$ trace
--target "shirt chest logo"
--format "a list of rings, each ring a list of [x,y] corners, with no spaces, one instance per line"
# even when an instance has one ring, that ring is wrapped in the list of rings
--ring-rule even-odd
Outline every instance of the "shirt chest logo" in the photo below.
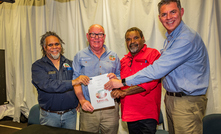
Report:
[[[116,56],[110,55],[109,58],[111,61],[115,61],[116,58],[114,57]]]
[[[65,63],[62,65],[66,68],[70,67],[71,66],[67,63]]]

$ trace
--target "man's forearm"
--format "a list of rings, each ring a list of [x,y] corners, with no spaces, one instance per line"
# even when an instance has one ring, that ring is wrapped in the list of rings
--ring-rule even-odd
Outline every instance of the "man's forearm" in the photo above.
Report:
[[[75,85],[74,87],[75,93],[77,97],[78,98],[80,103],[83,110],[86,111],[93,112],[94,109],[90,102],[87,100],[85,98],[83,94],[81,85]]]
[[[140,93],[146,91],[146,90],[141,87],[137,86],[132,86],[122,91],[126,92],[126,95],[130,95]]]
[[[74,86],[74,90],[76,95],[79,100],[80,103],[85,100],[86,100],[83,94],[81,85],[79,84]]]

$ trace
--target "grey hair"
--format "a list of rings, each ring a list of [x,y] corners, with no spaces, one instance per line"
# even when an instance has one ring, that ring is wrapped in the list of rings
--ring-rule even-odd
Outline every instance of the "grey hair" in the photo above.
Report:
[[[62,40],[55,32],[49,31],[47,32],[43,35],[41,37],[40,44],[42,48],[41,50],[44,57],[46,54],[46,50],[45,52],[44,48],[46,45],[46,40],[45,39],[49,36],[54,36],[58,38],[59,39],[59,43],[61,44],[62,49],[61,50],[61,54],[65,53],[64,52],[64,48],[63,50],[62,44],[65,44]]]
[[[178,7],[180,11],[181,9],[181,5],[180,0],[161,0],[158,4],[158,10],[160,15],[160,9],[163,5],[167,4],[166,5],[171,3],[172,2],[176,2],[177,3],[177,7]]]

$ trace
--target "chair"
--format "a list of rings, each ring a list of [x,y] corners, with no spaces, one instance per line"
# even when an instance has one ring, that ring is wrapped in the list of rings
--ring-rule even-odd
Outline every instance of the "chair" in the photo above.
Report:
[[[221,114],[209,114],[211,115],[206,115],[203,119],[203,134],[221,134]]]
[[[39,104],[37,104],[33,106],[30,110],[28,118],[28,123],[27,124],[28,126],[34,124],[40,124],[40,119],[39,121],[40,113],[40,108]]]
[[[163,117],[162,111],[160,110],[159,123],[160,124],[162,124],[163,128],[163,130],[159,129],[157,129],[156,134],[169,134],[169,132],[165,130],[164,122]]]

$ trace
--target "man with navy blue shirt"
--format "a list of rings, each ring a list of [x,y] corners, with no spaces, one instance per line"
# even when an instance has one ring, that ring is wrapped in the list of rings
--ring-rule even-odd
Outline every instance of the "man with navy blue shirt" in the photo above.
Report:
[[[120,61],[116,53],[108,49],[104,43],[106,35],[104,29],[101,25],[95,24],[90,26],[87,34],[86,34],[89,45],[88,47],[78,52],[75,56],[73,62],[73,67],[74,71],[73,78],[77,78],[80,75],[85,75],[89,77],[92,77],[108,73],[110,79],[111,78],[116,77],[120,78]],[[75,85],[74,88],[77,96],[81,105],[80,112],[80,130],[85,131],[96,133],[109,134],[117,134],[118,130],[119,122],[119,107],[117,102],[115,102],[115,107],[110,107],[102,109],[94,110],[94,109],[90,102],[90,98],[88,90],[88,86],[82,85]]]
[[[166,111],[167,115],[169,130],[169,134],[202,134],[203,127],[202,123],[202,119],[204,115],[207,103],[207,99],[205,95],[209,84],[209,79],[210,71],[209,60],[207,50],[204,43],[201,38],[200,35],[190,28],[182,21],[182,17],[184,13],[184,9],[182,8],[179,0],[161,0],[158,5],[159,13],[159,18],[164,27],[167,29],[166,38],[164,45],[164,49],[160,51],[162,56],[151,65],[145,68],[134,75],[121,80],[112,79],[107,83],[105,85],[105,89],[110,90],[114,88],[118,88],[127,85],[131,86],[150,81],[164,77],[163,82],[163,87],[167,90],[165,98]]]
[[[70,129],[76,129],[76,122],[77,114],[76,109],[79,102],[75,94],[73,87],[74,85],[82,83],[86,85],[89,83],[89,77],[85,76],[80,76],[72,81],[73,68],[72,67],[72,62],[63,56],[63,49],[62,44],[65,44],[61,39],[56,33],[49,31],[44,34],[41,39],[40,44],[42,48],[43,56],[42,58],[33,63],[32,68],[32,81],[33,85],[37,88],[38,94],[38,99],[40,107],[40,124],[45,125]]]

